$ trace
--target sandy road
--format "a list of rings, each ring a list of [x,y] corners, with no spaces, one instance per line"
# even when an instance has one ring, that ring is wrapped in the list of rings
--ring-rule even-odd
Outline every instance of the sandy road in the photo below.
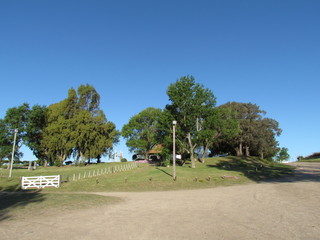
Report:
[[[265,183],[197,190],[162,192],[130,193],[96,193],[101,195],[116,196],[125,200],[120,203],[109,206],[63,214],[55,218],[33,216],[31,221],[9,220],[0,222],[0,239],[108,239],[232,239],[320,239],[320,163],[299,163],[296,177]]]

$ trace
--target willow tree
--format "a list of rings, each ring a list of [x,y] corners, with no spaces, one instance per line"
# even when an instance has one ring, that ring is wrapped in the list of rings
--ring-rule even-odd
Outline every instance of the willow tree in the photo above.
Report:
[[[113,123],[108,121],[104,113],[99,107],[100,101],[100,97],[96,90],[88,84],[79,86],[78,90],[71,88],[68,92],[68,97],[59,103],[53,104],[48,107],[47,116],[47,126],[44,132],[44,135],[42,143],[48,155],[55,161],[57,165],[61,165],[66,158],[73,156],[77,159],[81,158],[83,163],[86,159],[98,158],[109,151],[113,146],[113,144],[119,141],[119,134]]]
[[[89,160],[94,158],[98,158],[112,150],[114,143],[118,142],[119,133],[116,129],[114,123],[107,121],[107,120],[103,112],[97,113],[93,116],[90,112],[84,110],[80,110],[75,116],[72,120],[73,124],[75,127],[72,133],[72,139],[74,144],[75,152],[74,152],[76,157],[81,158],[81,162],[84,163],[87,158]]]

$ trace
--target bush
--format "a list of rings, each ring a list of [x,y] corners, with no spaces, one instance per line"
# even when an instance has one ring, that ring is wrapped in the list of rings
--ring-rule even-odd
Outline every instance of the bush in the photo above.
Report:
[[[126,158],[122,158],[121,161],[122,162],[127,162],[127,159]]]

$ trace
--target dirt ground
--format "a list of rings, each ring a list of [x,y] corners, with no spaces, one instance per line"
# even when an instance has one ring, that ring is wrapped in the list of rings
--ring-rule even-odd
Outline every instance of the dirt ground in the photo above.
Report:
[[[115,205],[63,214],[56,217],[30,216],[29,220],[5,220],[0,222],[0,239],[43,239],[76,239],[80,240],[93,239],[183,239],[264,239],[268,240],[273,239],[305,239],[309,240],[320,239],[320,163],[295,163],[298,167],[295,177],[255,184],[198,190],[162,192],[127,193],[96,193],[101,195],[116,196],[125,200]]]

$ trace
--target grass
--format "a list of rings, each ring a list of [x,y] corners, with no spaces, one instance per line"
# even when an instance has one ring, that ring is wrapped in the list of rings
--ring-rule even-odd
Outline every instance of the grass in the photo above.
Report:
[[[205,163],[196,163],[196,168],[193,169],[187,164],[183,166],[177,166],[177,180],[173,181],[172,174],[173,170],[172,167],[162,167],[145,164],[140,164],[139,167],[132,170],[103,175],[79,180],[71,181],[73,175],[84,174],[84,172],[93,171],[108,167],[113,167],[121,165],[123,163],[107,163],[82,167],[69,166],[63,167],[51,167],[45,168],[41,167],[31,171],[24,169],[13,169],[13,178],[7,179],[8,170],[0,169],[0,221],[8,216],[19,216],[20,218],[29,214],[56,214],[67,211],[114,203],[117,199],[109,198],[92,194],[86,194],[86,192],[142,191],[158,191],[205,188],[209,188],[256,182],[262,180],[287,176],[293,173],[293,167],[277,163],[273,163],[256,158],[224,157],[226,158],[207,158]],[[40,191],[24,191],[20,190],[20,177],[25,176],[54,175],[59,174],[62,176],[63,182],[60,188],[47,188]]]
[[[309,159],[302,159],[298,161],[300,162],[320,162],[320,158],[313,158]]]
[[[33,215],[52,216],[56,216],[62,213],[71,212],[74,210],[83,209],[95,206],[100,206],[108,204],[112,204],[120,201],[120,199],[113,197],[109,197],[90,194],[51,193],[42,193],[33,191],[27,193],[23,192],[13,193],[0,193],[0,220],[11,219],[22,219],[27,218]]]
[[[29,171],[25,169],[13,169],[13,176],[10,180],[6,177],[0,178],[0,191],[20,191],[19,183],[21,176],[55,175],[58,174],[62,175],[63,182],[61,187],[57,189],[54,188],[41,190],[44,192],[90,192],[135,191],[155,191],[166,190],[189,189],[213,187],[245,183],[263,180],[271,178],[286,176],[292,173],[292,167],[255,158],[224,157],[226,158],[207,158],[205,164],[197,163],[195,169],[190,168],[190,165],[181,166],[177,166],[177,181],[172,181],[172,167],[161,167],[145,164],[140,164],[138,168],[132,170],[99,176],[85,179],[77,180],[79,173],[82,177],[84,172],[95,171],[107,167],[112,167],[122,165],[121,163],[107,163],[82,167],[69,166],[57,168],[59,167],[38,168],[37,170]],[[74,174],[76,177],[76,181],[72,181]]]

